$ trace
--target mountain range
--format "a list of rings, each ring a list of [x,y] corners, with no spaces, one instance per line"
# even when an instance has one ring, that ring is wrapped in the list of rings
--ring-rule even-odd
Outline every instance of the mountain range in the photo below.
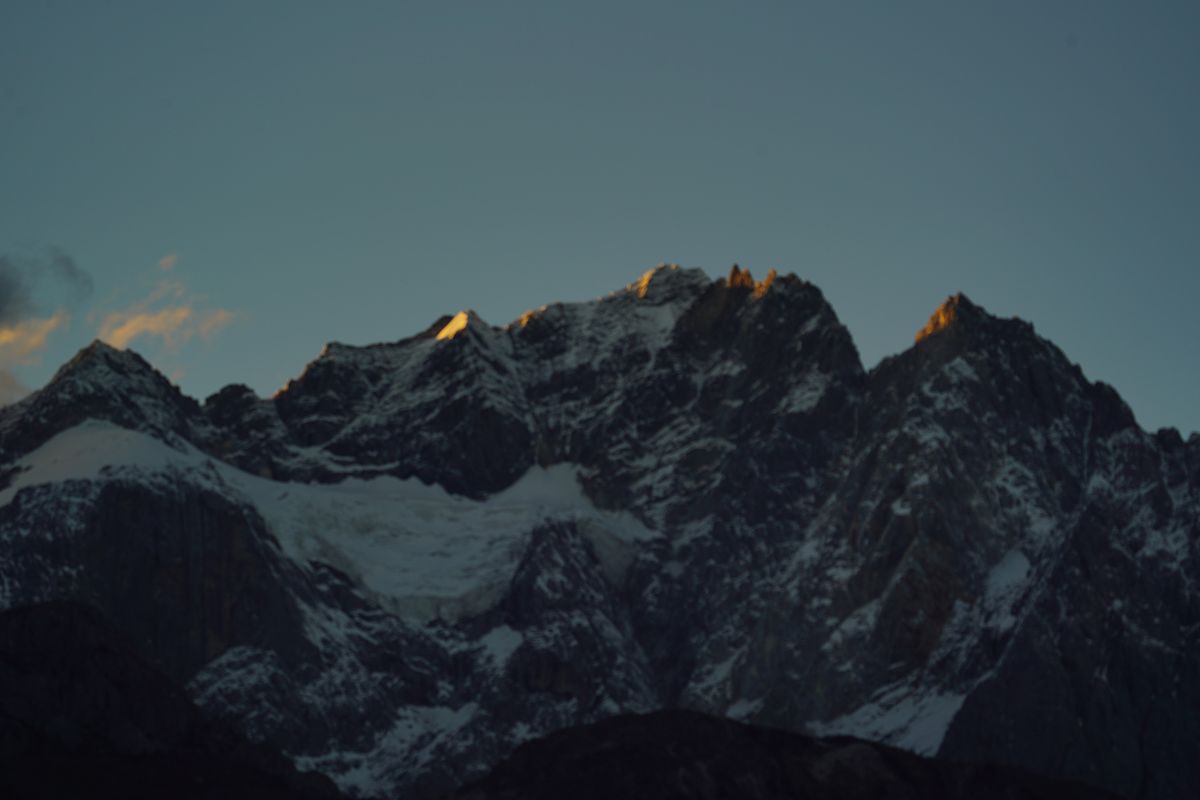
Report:
[[[206,718],[286,754],[299,769],[322,772],[352,796],[434,796],[483,775],[524,741],[615,716],[676,708],[814,736],[852,736],[939,758],[1010,765],[1138,798],[1186,797],[1200,781],[1200,434],[1142,430],[1114,388],[1093,381],[1026,321],[996,318],[960,294],[941,304],[908,349],[866,371],[851,337],[817,287],[792,275],[754,279],[739,267],[714,282],[701,271],[664,265],[604,299],[542,307],[498,328],[464,310],[403,341],[362,347],[333,343],[271,399],[234,384],[197,403],[135,354],[95,342],[65,365],[44,388],[0,412],[0,608],[81,600],[114,626],[149,664],[182,685]]]

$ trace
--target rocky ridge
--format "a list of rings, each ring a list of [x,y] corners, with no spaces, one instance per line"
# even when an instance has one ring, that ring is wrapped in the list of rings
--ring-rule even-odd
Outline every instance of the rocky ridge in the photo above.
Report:
[[[87,599],[118,624],[205,709],[360,794],[445,791],[536,735],[621,713],[683,707],[795,730],[861,736],[925,753],[1009,763],[1141,797],[1173,797],[1196,783],[1198,723],[1180,710],[1199,705],[1200,436],[1142,432],[1114,389],[1093,382],[1026,322],[995,318],[960,294],[941,306],[910,349],[866,372],[849,335],[817,288],[791,275],[756,281],[744,270],[712,282],[701,271],[664,266],[598,302],[547,305],[500,329],[465,311],[400,342],[360,348],[333,344],[272,399],[233,385],[196,404],[135,356],[96,343],[64,367],[45,389],[0,412],[6,487],[0,496],[0,606],[64,597]]]

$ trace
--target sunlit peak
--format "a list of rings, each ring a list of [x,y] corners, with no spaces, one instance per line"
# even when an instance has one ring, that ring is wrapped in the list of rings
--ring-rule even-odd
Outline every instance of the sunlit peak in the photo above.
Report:
[[[649,270],[644,273],[636,284],[637,294],[639,298],[644,299],[649,289],[652,280],[658,268]]]
[[[964,311],[978,310],[965,295],[959,293],[950,297],[939,306],[922,329],[917,332],[915,341],[919,342],[932,335],[948,328],[962,317]]]
[[[519,316],[517,321],[520,327],[523,328],[527,326],[531,320],[544,312],[547,307],[543,305],[543,306],[537,309],[528,310],[524,312]]]
[[[436,336],[436,340],[447,340],[452,339],[467,327],[468,323],[468,312],[464,311],[460,311],[442,328]]]
[[[728,288],[742,288],[751,290],[755,299],[764,296],[777,278],[777,271],[773,268],[769,270],[767,276],[761,281],[755,281],[749,270],[742,270],[738,264],[734,264],[727,280]]]
[[[681,269],[680,264],[662,263],[647,271],[634,283],[626,285],[626,291],[634,292],[639,299],[647,299],[652,289],[657,286],[662,287],[662,277],[673,275],[683,275],[685,271]]]

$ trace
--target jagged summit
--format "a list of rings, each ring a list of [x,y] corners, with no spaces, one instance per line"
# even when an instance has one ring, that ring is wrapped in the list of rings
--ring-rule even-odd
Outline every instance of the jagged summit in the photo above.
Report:
[[[710,281],[706,274],[698,268],[684,268],[677,264],[662,264],[645,272],[639,280],[626,286],[625,292],[635,295],[638,299],[653,302],[660,302],[708,285]]]
[[[935,311],[923,328],[916,333],[915,341],[920,342],[928,337],[948,328],[960,320],[976,319],[989,316],[985,311],[974,303],[964,294],[960,292],[947,298]]]
[[[777,272],[774,268],[770,268],[765,278],[761,281],[755,281],[749,269],[743,270],[735,263],[732,267],[726,282],[727,287],[731,289],[750,289],[755,297],[760,297],[766,293],[777,278]]]
[[[130,387],[136,384],[143,391],[160,391],[170,394],[179,394],[178,389],[169,380],[138,353],[130,349],[118,349],[97,338],[61,366],[40,393],[62,392],[70,387],[70,391],[96,391],[102,389],[113,390],[120,384],[128,383]]]
[[[664,309],[673,316],[680,313],[713,284],[703,270],[696,268],[684,268],[677,264],[661,264],[643,273],[637,281],[627,284],[623,288],[594,300],[578,302],[559,302],[547,304],[524,312],[505,328],[514,331],[523,331],[531,326],[540,331],[548,327],[558,328],[569,318],[579,323],[593,318],[593,312],[600,312],[603,316],[612,313],[614,309],[632,310],[632,317],[659,316],[655,309]]]
[[[96,339],[80,350],[56,372],[50,383],[54,382],[69,374],[82,370],[88,371],[96,369],[116,370],[123,373],[131,369],[138,370],[154,371],[153,367],[132,349],[118,349],[100,339]]]
[[[111,345],[101,339],[97,338],[76,353],[76,358],[98,355],[113,354],[127,352],[127,348],[118,348]]]

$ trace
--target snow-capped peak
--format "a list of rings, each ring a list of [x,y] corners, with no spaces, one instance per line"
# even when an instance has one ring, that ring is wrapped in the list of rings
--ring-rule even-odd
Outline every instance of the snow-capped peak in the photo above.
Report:
[[[707,287],[711,282],[702,270],[694,268],[684,268],[677,264],[662,264],[644,273],[637,282],[627,285],[625,291],[636,296],[640,300],[658,303],[674,299],[690,299],[697,291]]]

